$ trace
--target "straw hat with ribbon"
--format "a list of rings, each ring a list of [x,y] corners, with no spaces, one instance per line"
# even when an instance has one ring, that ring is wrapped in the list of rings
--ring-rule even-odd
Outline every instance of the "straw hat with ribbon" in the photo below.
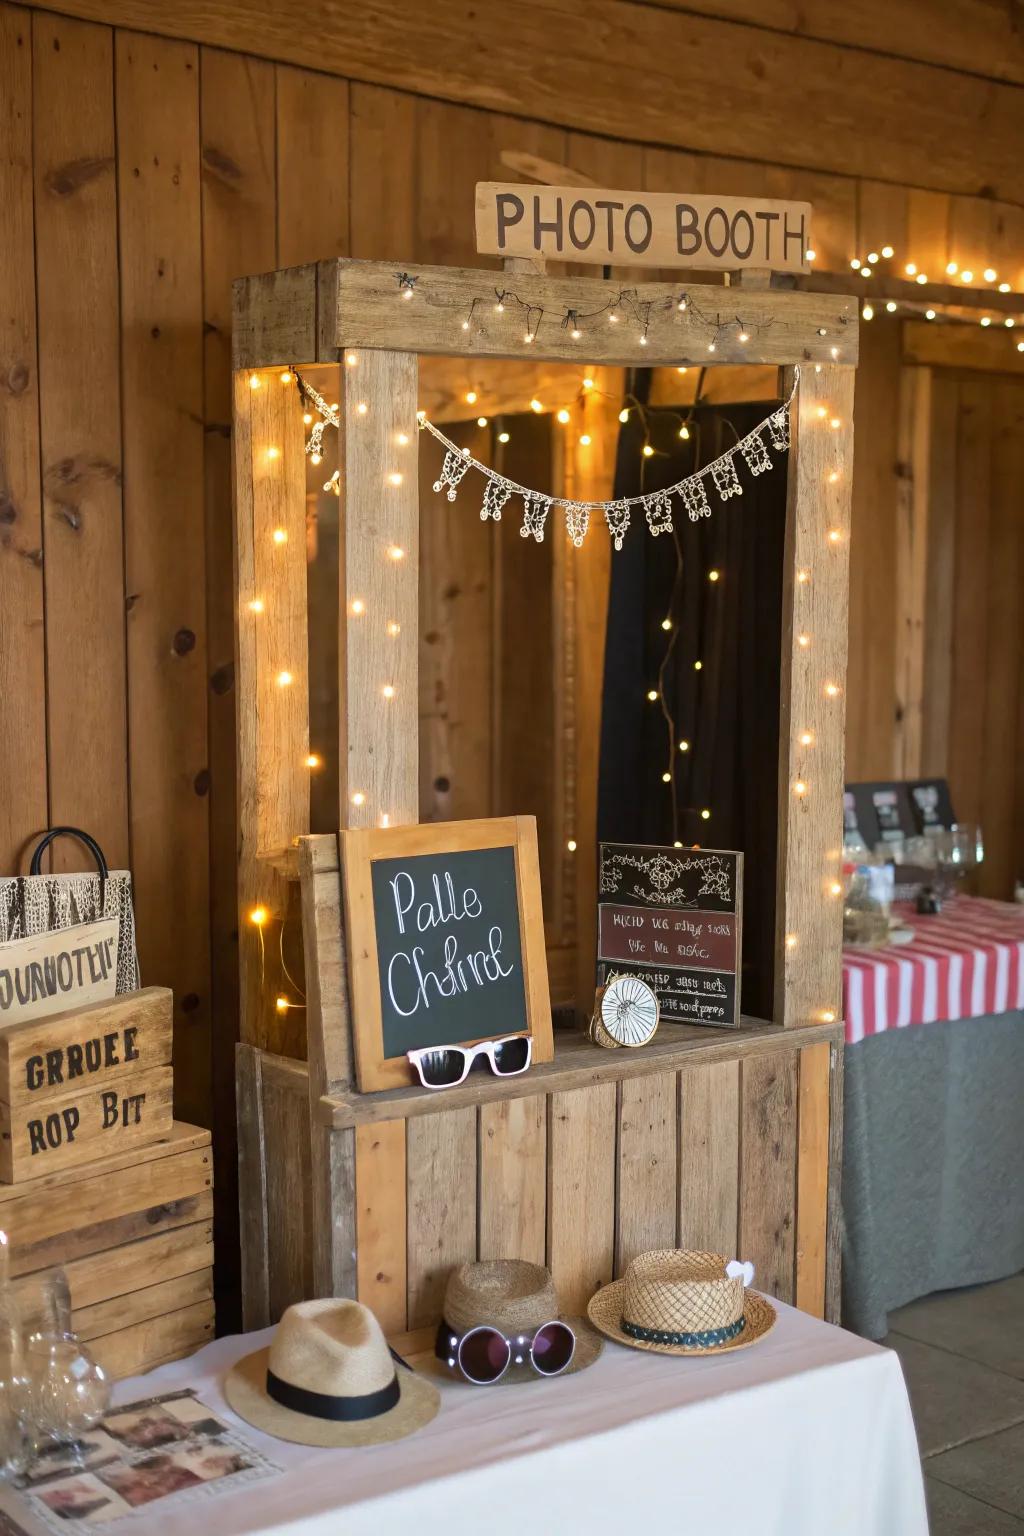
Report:
[[[675,1355],[716,1354],[747,1347],[762,1338],[773,1327],[777,1314],[767,1299],[748,1288],[753,1278],[753,1266],[703,1252],[669,1250],[644,1253],[630,1263],[623,1278],[601,1289],[589,1302],[588,1315],[592,1324],[608,1337],[632,1348]]]
[[[430,1422],[438,1412],[440,1399],[437,1388],[394,1359],[374,1313],[356,1301],[327,1299],[294,1304],[283,1314],[270,1345],[238,1362],[227,1375],[224,1390],[229,1406],[251,1425],[277,1438],[306,1445],[328,1447],[364,1446],[403,1438]]]
[[[594,1363],[602,1351],[603,1342],[581,1317],[563,1317],[549,1269],[523,1260],[500,1260],[463,1263],[450,1272],[445,1294],[443,1316],[437,1332],[436,1369],[452,1380],[465,1380],[454,1364],[458,1340],[475,1329],[495,1329],[512,1343],[511,1358],[497,1384],[505,1385],[541,1379],[530,1363],[528,1341],[547,1324],[560,1320],[575,1333],[575,1346],[569,1366],[561,1374],[573,1374]]]

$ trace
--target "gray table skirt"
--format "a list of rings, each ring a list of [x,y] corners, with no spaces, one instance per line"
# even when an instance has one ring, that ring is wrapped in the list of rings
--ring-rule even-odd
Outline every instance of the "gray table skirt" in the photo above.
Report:
[[[843,1325],[868,1339],[881,1339],[888,1331],[887,1313],[925,1294],[999,1279],[1024,1268],[1024,1012],[916,1026],[871,1037],[844,1049],[843,1273]]]

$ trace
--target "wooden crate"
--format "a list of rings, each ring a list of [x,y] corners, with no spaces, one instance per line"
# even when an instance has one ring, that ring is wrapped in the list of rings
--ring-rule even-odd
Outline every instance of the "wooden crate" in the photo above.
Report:
[[[555,1032],[555,1058],[514,1079],[475,1074],[458,1088],[436,1094],[417,1086],[361,1095],[347,1086],[346,978],[335,838],[314,836],[301,844],[310,1060],[308,1064],[242,1045],[237,1050],[245,1325],[264,1326],[297,1299],[326,1294],[359,1296],[394,1333],[436,1324],[449,1267],[468,1258],[519,1257],[549,1264],[565,1307],[578,1309],[638,1252],[656,1247],[699,1247],[754,1261],[761,1289],[823,1316],[838,1317],[842,1038],[836,1022],[793,1030],[747,1018],[736,1031],[666,1022],[644,1050],[603,1052],[576,1032]],[[801,1161],[801,1148],[825,1141],[826,1158]],[[821,1080],[827,1089],[823,1118],[818,1111]]]
[[[77,1009],[12,1025],[0,1031],[0,1180],[13,1183],[81,1165],[166,1136],[172,1125],[172,1029],[173,997],[170,989],[153,987]]]
[[[104,1367],[120,1379],[190,1353],[214,1336],[212,1195],[213,1173],[210,1132],[175,1121],[166,1137],[150,1145],[130,1148],[95,1162],[0,1189],[0,1227],[8,1234],[15,1285],[30,1317],[38,1303],[40,1270],[63,1264],[70,1282],[73,1324]]]

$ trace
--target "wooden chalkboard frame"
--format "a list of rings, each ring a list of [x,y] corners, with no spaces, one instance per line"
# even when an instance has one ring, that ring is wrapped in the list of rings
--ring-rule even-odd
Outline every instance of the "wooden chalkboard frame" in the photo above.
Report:
[[[405,1056],[385,1057],[383,1031],[371,867],[375,860],[511,847],[515,855],[520,933],[528,1030],[533,1039],[533,1062],[553,1060],[553,1040],[544,933],[536,823],[534,817],[524,816],[445,823],[430,823],[383,829],[365,827],[339,833],[349,971],[352,1032],[357,1086],[362,1093],[407,1086],[415,1080]],[[475,1039],[491,1038],[485,1033]]]

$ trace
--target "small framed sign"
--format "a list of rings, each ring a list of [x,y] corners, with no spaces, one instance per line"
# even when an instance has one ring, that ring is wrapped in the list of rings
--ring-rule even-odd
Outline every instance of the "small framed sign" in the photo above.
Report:
[[[598,922],[598,985],[603,985],[612,976],[623,972],[639,976],[656,992],[663,1020],[737,1028],[740,1018],[741,923],[743,856],[740,852],[601,843]]]
[[[511,818],[347,831],[340,834],[355,1065],[358,1088],[363,1092],[406,1086],[415,1081],[405,1053],[423,1047],[473,1043],[523,1032],[533,1036],[533,1062],[552,1060],[553,1047],[535,818]]]

